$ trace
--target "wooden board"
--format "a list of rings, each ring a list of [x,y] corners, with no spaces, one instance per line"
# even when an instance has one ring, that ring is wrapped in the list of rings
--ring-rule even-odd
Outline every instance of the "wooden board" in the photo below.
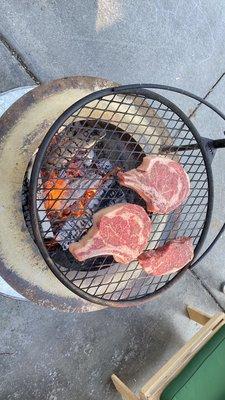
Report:
[[[117,376],[113,374],[111,377],[114,384],[117,390],[121,395],[123,400],[139,400],[139,398],[123,383]]]
[[[141,390],[140,395],[140,400],[159,400],[161,394],[164,389],[174,378],[188,363],[191,359],[196,353],[221,327],[221,326],[225,324],[225,315],[221,313],[212,317],[205,324],[203,328],[187,343],[147,382]],[[190,313],[189,315],[195,320],[199,318],[200,323],[204,322],[207,317],[204,313],[200,318],[201,313],[194,309],[189,308]]]
[[[137,397],[116,375],[112,375],[112,379],[117,390],[121,395],[123,400],[160,400],[161,393],[165,388],[189,362],[192,358],[204,345],[225,323],[225,314],[221,313],[211,317],[211,316],[196,309],[191,307],[187,307],[187,313],[189,318],[197,322],[203,326],[198,333],[194,335],[192,339],[188,342],[144,385],[140,393],[140,397]]]

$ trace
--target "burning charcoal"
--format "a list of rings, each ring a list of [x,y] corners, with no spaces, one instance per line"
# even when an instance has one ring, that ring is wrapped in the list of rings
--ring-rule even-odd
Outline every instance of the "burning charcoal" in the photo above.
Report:
[[[82,124],[84,123],[77,121],[79,122],[72,123],[70,126],[69,130],[68,135],[79,148],[88,149],[94,146],[97,142],[101,140],[105,137],[106,133],[102,128],[102,130],[98,129],[98,130],[93,126],[91,126],[91,123],[87,124]]]
[[[85,167],[82,161],[76,159],[69,162],[67,166],[65,166],[65,168],[60,170],[58,175],[59,177],[71,179],[84,176],[85,174]]]
[[[74,181],[70,183],[71,187],[74,191],[73,196],[75,198],[80,198],[84,193],[87,189],[94,189],[98,187],[102,178],[101,175],[96,174],[96,172],[92,171],[89,170],[88,174],[88,178],[85,177],[79,178]],[[81,194],[79,193],[84,192]]]
[[[98,170],[101,173],[105,173],[103,174],[110,172],[113,168],[113,167],[109,160],[107,159],[101,159],[97,161],[96,160],[95,165],[96,165]]]
[[[110,187],[114,182],[114,178],[110,178],[110,179],[104,182],[101,187],[96,193],[95,195],[89,202],[83,211],[85,214],[79,218],[71,217],[67,220],[60,230],[55,238],[55,240],[59,242],[63,249],[64,250],[68,250],[69,244],[79,240],[82,235],[92,226],[92,215],[97,211],[98,211],[103,198],[108,196],[107,194]]]
[[[42,198],[40,199],[44,201],[42,208],[44,207],[47,211],[55,211],[60,213],[64,210],[70,207],[80,199],[83,198],[82,197],[88,189],[93,189],[98,188],[101,181],[102,177],[94,171],[90,171],[88,177],[89,178],[78,177],[73,180],[58,178],[53,177],[43,183],[41,178],[39,178],[40,184],[43,187]]]
[[[106,196],[102,200],[99,205],[99,208],[107,207],[111,205],[122,203],[127,203],[125,195],[123,191],[117,182],[115,182],[112,186],[107,192]]]
[[[87,153],[86,157],[83,162],[84,162],[85,166],[91,166],[91,165],[93,161],[94,156],[94,152],[95,151],[91,150]]]
[[[81,150],[77,155],[76,153],[76,158],[77,160],[81,160],[84,165],[88,167],[91,166],[92,162],[93,162],[94,156],[95,154],[93,150],[87,150],[89,151],[85,150],[84,152],[84,149],[81,153]]]
[[[91,200],[88,204],[87,209],[93,213],[97,211],[98,210],[103,198],[106,196],[108,191],[114,180],[113,178],[110,178],[102,184],[101,188],[98,190],[96,194]]]
[[[92,226],[92,221],[90,216],[88,215],[84,215],[83,217],[77,218],[72,217],[68,220],[66,222],[61,229],[55,238],[55,240],[59,242],[63,250],[67,250],[70,244],[79,240],[84,233]]]
[[[42,193],[40,190],[39,195],[41,201],[42,199],[42,206],[47,212],[51,211],[60,212],[66,207],[68,207],[74,203],[76,194],[75,191],[78,185],[74,187],[73,182],[71,182],[67,179],[63,179],[56,177],[52,176],[47,180],[42,183],[42,181],[39,176],[40,186],[42,189]]]
[[[48,169],[54,167],[60,168],[64,168],[75,156],[78,160],[81,158],[86,166],[90,166],[92,162],[94,155],[93,151],[91,149],[96,143],[104,138],[107,133],[103,130],[98,130],[91,126],[91,124],[85,126],[80,122],[76,122],[71,124],[61,132],[56,143],[51,143],[50,150],[47,156],[47,162],[45,166]]]

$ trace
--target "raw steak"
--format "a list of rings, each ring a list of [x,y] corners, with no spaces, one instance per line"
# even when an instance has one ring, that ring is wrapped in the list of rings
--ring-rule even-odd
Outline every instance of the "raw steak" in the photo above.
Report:
[[[134,190],[146,201],[147,211],[162,214],[166,214],[174,210],[186,200],[190,192],[190,182],[187,174],[181,165],[177,162],[168,158],[160,156],[146,156],[143,160],[142,164],[135,169],[125,172],[118,172],[119,183],[123,186],[125,186]]]
[[[112,255],[116,262],[126,264],[136,259],[146,247],[151,229],[151,221],[148,215],[143,208],[137,205],[127,203],[125,204],[118,204],[105,208],[94,214],[92,227],[88,232],[79,242],[70,244],[69,250],[78,261],[83,261],[89,258],[104,255]]]
[[[176,272],[181,269],[193,259],[194,254],[194,250],[191,238],[185,237],[180,238],[176,239],[170,241],[161,247],[154,250],[149,250],[141,254],[138,258],[140,266],[148,273],[157,276],[165,275],[170,274]]]

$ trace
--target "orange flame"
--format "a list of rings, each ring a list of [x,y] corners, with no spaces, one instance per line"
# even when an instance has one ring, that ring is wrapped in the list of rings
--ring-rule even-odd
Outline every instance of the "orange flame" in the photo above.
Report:
[[[57,179],[57,174],[53,171],[50,175],[48,180],[43,184],[44,188],[45,195],[45,199],[44,204],[47,211],[48,215],[54,212],[61,215],[63,219],[69,216],[81,217],[85,213],[85,209],[89,201],[93,198],[96,193],[97,189],[87,189],[82,197],[71,206],[67,207],[66,206],[67,201],[72,197],[73,189],[68,188],[68,181],[65,179]]]
[[[62,211],[68,199],[70,198],[71,194],[71,189],[67,188],[68,184],[66,180],[62,179],[55,179],[53,180],[49,180],[45,182],[43,186],[44,186],[45,195],[46,197],[44,203],[46,210],[51,211]]]

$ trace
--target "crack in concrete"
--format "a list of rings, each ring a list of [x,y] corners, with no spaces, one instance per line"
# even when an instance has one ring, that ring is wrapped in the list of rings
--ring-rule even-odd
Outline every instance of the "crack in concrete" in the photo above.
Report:
[[[199,281],[201,285],[206,291],[214,301],[218,307],[219,307],[221,311],[225,312],[225,310],[221,305],[213,294],[210,290],[209,288],[202,280],[197,274],[195,271],[189,269],[189,270],[195,278]]]
[[[11,54],[17,61],[23,69],[30,77],[34,82],[38,86],[41,82],[39,78],[32,72],[26,64],[19,52],[15,50],[15,49],[1,33],[0,34],[0,40],[3,45],[8,49]]]
[[[213,90],[217,85],[223,78],[225,75],[225,71],[217,80],[208,91],[203,98],[205,101],[209,95],[210,95]],[[191,118],[195,115],[199,108],[202,104],[203,103],[198,103],[191,113],[189,114],[189,118]]]

